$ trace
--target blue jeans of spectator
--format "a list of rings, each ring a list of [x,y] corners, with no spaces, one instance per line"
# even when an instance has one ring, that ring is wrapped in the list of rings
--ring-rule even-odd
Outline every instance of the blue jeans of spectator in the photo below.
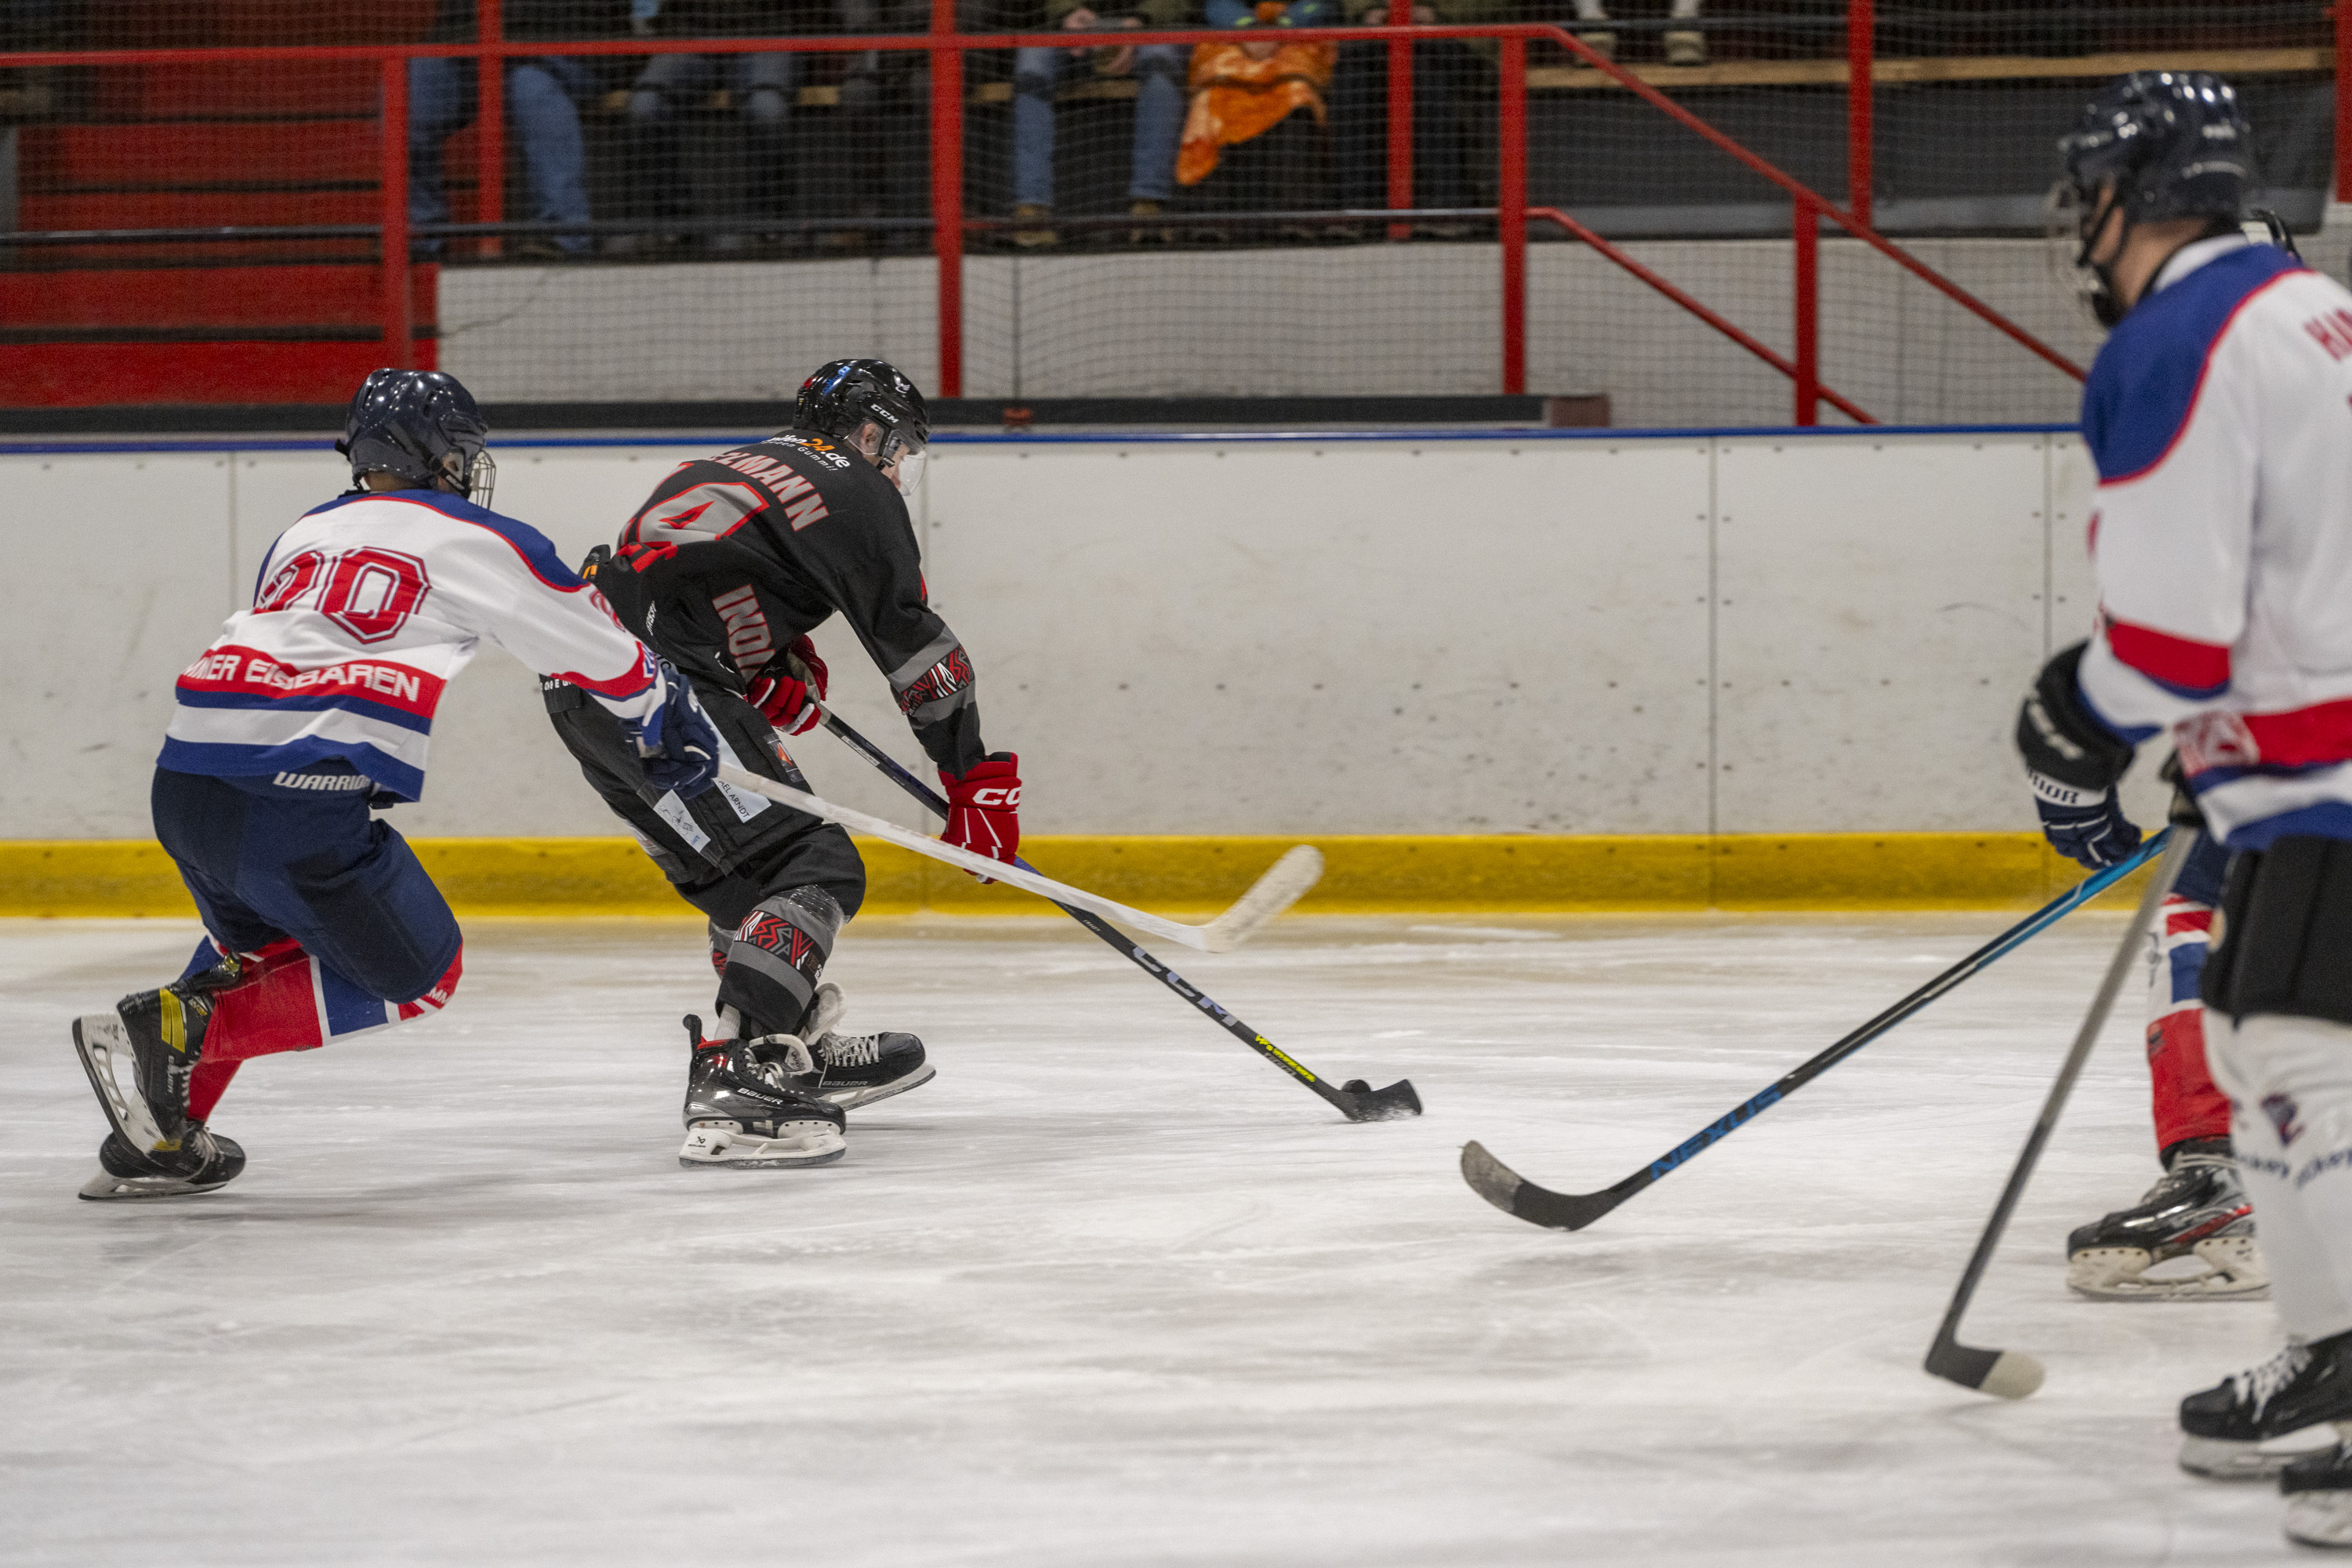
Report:
[[[585,186],[585,153],[576,101],[590,90],[589,76],[578,61],[555,56],[509,60],[505,76],[507,109],[522,151],[532,220],[542,222],[587,222],[591,214]],[[415,224],[446,222],[449,216],[443,169],[443,144],[448,136],[473,121],[478,110],[474,61],[433,58],[410,61],[410,221]],[[585,234],[558,234],[554,242],[567,252],[583,252],[589,242]],[[439,240],[423,240],[415,247],[419,255],[438,255]]]
[[[1140,81],[1135,116],[1129,198],[1166,202],[1173,195],[1175,162],[1186,108],[1183,83],[1191,49],[1182,44],[1139,47],[1134,69]],[[1055,89],[1062,70],[1072,59],[1066,47],[1024,47],[1017,50],[1014,68],[1013,157],[1013,199],[1016,205],[1053,205],[1055,186]],[[1089,44],[1116,39],[1112,34],[1087,40]]]

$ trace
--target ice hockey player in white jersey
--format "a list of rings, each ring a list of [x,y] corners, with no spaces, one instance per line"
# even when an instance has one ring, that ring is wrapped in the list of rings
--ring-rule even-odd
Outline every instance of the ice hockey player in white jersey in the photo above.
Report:
[[[478,409],[462,385],[442,373],[376,371],[354,397],[343,443],[356,488],[302,516],[267,552],[252,600],[182,675],[151,794],[156,834],[189,887],[208,934],[180,979],[75,1022],[72,1039],[111,1126],[84,1198],[163,1198],[215,1192],[243,1169],[244,1151],[207,1124],[241,1062],[400,1023],[446,1005],[461,973],[461,934],[448,907],[399,833],[370,815],[371,805],[416,800],[424,790],[431,721],[443,689],[488,638],[532,668],[572,682],[613,715],[642,754],[646,773],[688,795],[710,786],[716,739],[687,685],[636,640],[537,531],[486,509],[493,468]],[[811,1101],[805,1114],[838,1131],[838,1113]]]
[[[2046,828],[2084,844],[2137,842],[2115,789],[2140,744],[2168,734],[2209,832],[2231,853],[2215,947],[2202,974],[2210,1065],[2232,1108],[2232,1145],[2262,1231],[2286,1348],[2272,1360],[2182,1402],[2183,1466],[2204,1475],[2281,1477],[2289,1537],[2309,1544],[2352,1547],[2352,1441],[2283,1462],[2261,1446],[2325,1422],[2352,1433],[2352,294],[2276,246],[2249,243],[2238,227],[2253,178],[2248,126],[2229,84],[2206,73],[2137,73],[2109,86],[2061,145],[2081,208],[2081,265],[2096,278],[2102,315],[2115,325],[2084,390],[2084,431],[2100,479],[2091,531],[2101,610],[2094,636],[2053,658],[2027,699],[2017,731]]]

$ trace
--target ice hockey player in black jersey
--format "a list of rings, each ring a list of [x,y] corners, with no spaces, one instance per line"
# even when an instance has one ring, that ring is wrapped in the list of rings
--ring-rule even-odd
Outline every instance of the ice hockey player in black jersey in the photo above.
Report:
[[[690,679],[734,766],[805,790],[782,739],[815,727],[828,677],[806,634],[839,613],[886,677],[919,742],[940,772],[951,808],[945,841],[1009,862],[1019,846],[1017,758],[983,746],[970,657],[929,604],[905,496],[919,485],[929,432],[922,397],[910,380],[884,362],[867,359],[829,362],[801,386],[790,431],[681,466],[659,483],[610,552],[596,551],[588,571],[623,621]],[[864,894],[864,865],[844,829],[726,784],[689,800],[648,784],[614,722],[582,693],[553,680],[542,684],[551,720],[587,776],[686,899],[707,915],[719,987],[714,1024],[688,1019],[691,1058],[682,1165],[800,1166],[840,1157],[844,1110],[919,1086],[934,1073],[913,1034],[843,1035],[832,1027],[843,1009],[838,989],[820,978],[841,927],[856,913]],[[812,1100],[830,1114],[831,1131],[813,1137],[803,1113]]]

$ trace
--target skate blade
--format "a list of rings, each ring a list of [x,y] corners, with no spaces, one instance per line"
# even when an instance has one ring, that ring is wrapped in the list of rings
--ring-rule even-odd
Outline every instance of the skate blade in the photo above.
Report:
[[[2271,1480],[2293,1462],[2310,1454],[2326,1451],[2326,1445],[2300,1450],[2268,1450],[2257,1443],[2202,1437],[2184,1434],[2179,1457],[2179,1467],[2189,1473],[2207,1479],[2226,1481]]]
[[[87,1015],[75,1020],[71,1029],[74,1047],[111,1126],[135,1149],[152,1152],[165,1151],[167,1143],[136,1085],[136,1057],[127,1032],[118,1013]]]
[[[819,1097],[845,1110],[854,1109],[879,1101],[922,1086],[936,1077],[936,1067],[927,1061],[914,1071],[887,1083],[843,1089],[830,1091],[820,1090]]]
[[[2288,1540],[2303,1545],[2340,1550],[2352,1549],[2352,1491],[2295,1493],[2289,1500],[2284,1521],[2284,1531]]]
[[[2150,1277],[2146,1271],[2158,1262],[2147,1249],[2125,1247],[2092,1248],[2070,1257],[2067,1285],[2077,1293],[2093,1300],[2126,1301],[2267,1300],[2269,1283],[2256,1238],[2250,1237],[2218,1237],[2195,1243],[2189,1254],[2207,1266],[2203,1274]]]
[[[731,1125],[702,1125],[691,1128],[678,1156],[680,1166],[688,1170],[721,1166],[740,1168],[784,1168],[828,1163],[842,1158],[846,1152],[845,1139],[827,1121],[786,1123],[775,1136],[750,1134]]]
[[[102,1170],[80,1187],[77,1196],[87,1201],[149,1201],[205,1196],[220,1192],[229,1184],[224,1181],[199,1185],[177,1177],[117,1177]]]

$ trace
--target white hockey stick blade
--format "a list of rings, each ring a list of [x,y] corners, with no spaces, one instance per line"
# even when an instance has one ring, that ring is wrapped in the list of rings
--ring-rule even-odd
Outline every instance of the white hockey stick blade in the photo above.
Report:
[[[1213,952],[1230,952],[1251,939],[1262,927],[1292,906],[1318,881],[1325,867],[1322,854],[1312,846],[1297,845],[1286,851],[1234,905],[1213,919],[1205,929],[1205,950]]]
[[[1085,910],[1103,918],[1203,952],[1224,952],[1237,946],[1306,892],[1321,874],[1321,856],[1310,847],[1299,846],[1286,853],[1242,898],[1210,922],[1196,926],[1152,914],[1043,876],[1032,870],[990,858],[724,763],[717,771],[724,783],[978,875],[1021,889],[1053,902]]]

